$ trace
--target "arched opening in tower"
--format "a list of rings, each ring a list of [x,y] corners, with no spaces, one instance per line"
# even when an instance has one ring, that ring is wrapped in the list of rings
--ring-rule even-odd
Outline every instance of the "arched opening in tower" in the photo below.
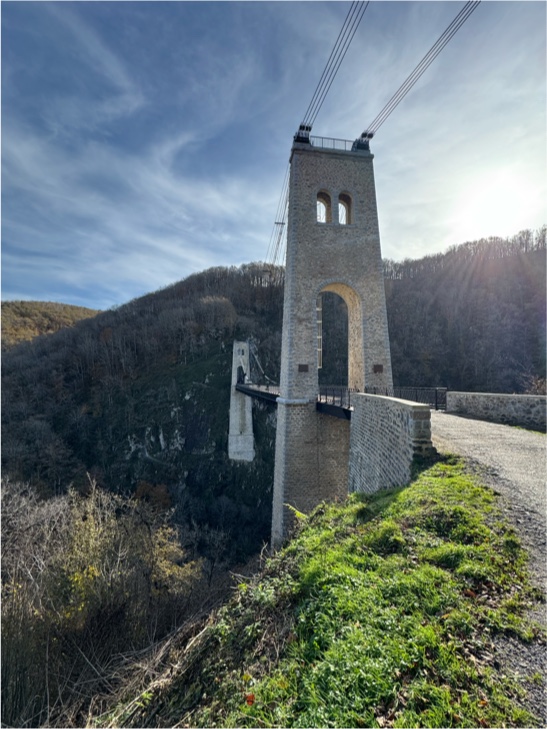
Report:
[[[318,378],[320,386],[348,386],[348,307],[342,297],[331,291],[324,291],[319,296],[317,302],[318,356]]]

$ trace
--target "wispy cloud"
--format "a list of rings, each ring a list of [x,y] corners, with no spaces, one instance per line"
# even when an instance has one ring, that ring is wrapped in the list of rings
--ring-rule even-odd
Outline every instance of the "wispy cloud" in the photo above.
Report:
[[[5,173],[11,183],[5,206],[11,211],[4,221],[4,241],[19,241],[16,251],[10,245],[3,264],[12,268],[18,256],[30,279],[47,271],[51,283],[58,279],[83,287],[85,282],[98,281],[113,294],[111,304],[119,300],[119,289],[128,285],[142,293],[206,267],[237,258],[242,261],[262,257],[255,242],[266,239],[273,194],[261,180],[255,187],[237,174],[209,179],[178,175],[174,170],[173,159],[187,140],[169,140],[136,156],[105,145],[89,144],[81,148],[76,157],[47,141],[27,136],[20,130],[9,130],[11,144],[4,157]],[[23,196],[33,202],[30,210],[18,202]],[[43,170],[50,170],[47,179],[43,179]]]
[[[84,64],[90,73],[98,78],[84,82],[92,88],[98,84],[102,89],[100,97],[85,93],[72,94],[65,96],[55,95],[52,104],[46,104],[44,111],[44,118],[54,133],[65,133],[98,128],[102,123],[133,114],[145,104],[145,98],[122,61],[101,39],[89,24],[84,23],[69,3],[45,3],[43,7],[65,31],[65,43],[76,69]]]
[[[293,134],[304,113],[349,5],[343,3],[52,3],[6,4],[3,21],[11,41],[3,50],[3,295],[67,300],[103,308],[157,288],[212,265],[227,265],[265,258]],[[527,208],[531,227],[542,218],[541,201],[545,197],[545,67],[545,7],[538,3],[490,3],[484,3],[383,127],[373,143],[383,254],[397,259],[422,255],[461,241],[465,196],[479,180],[484,187],[501,173],[527,187],[536,208]],[[453,3],[372,3],[320,113],[314,133],[352,139],[360,134],[458,11]],[[490,220],[482,219],[499,235],[495,206]]]

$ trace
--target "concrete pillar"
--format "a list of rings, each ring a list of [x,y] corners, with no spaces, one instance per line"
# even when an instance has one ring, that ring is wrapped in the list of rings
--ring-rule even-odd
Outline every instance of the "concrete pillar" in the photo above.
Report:
[[[228,455],[231,460],[246,461],[253,461],[255,456],[252,414],[252,398],[237,391],[235,387],[239,377],[242,383],[248,380],[250,368],[249,353],[249,342],[234,341],[233,348],[231,389],[229,423]]]

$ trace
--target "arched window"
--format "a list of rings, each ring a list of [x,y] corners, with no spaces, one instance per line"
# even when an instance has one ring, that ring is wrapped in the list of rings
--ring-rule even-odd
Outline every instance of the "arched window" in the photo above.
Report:
[[[317,222],[324,223],[332,223],[332,211],[331,200],[330,196],[327,192],[321,191],[317,195]]]
[[[346,193],[342,193],[339,195],[338,208],[338,220],[340,224],[346,225],[352,223],[352,214],[351,197]]]

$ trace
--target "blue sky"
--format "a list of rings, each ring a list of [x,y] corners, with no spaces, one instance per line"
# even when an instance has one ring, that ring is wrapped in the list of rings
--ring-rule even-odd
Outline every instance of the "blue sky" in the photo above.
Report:
[[[237,265],[266,258],[294,132],[301,121],[350,5],[340,2],[3,2],[2,8],[2,299],[50,300],[106,309],[215,265]],[[383,256],[401,260],[444,250],[451,245],[490,235],[511,235],[524,228],[536,229],[546,222],[546,3],[483,1],[372,141]],[[464,2],[383,2],[371,2],[312,131],[318,135],[354,140],[364,130],[459,11]]]

